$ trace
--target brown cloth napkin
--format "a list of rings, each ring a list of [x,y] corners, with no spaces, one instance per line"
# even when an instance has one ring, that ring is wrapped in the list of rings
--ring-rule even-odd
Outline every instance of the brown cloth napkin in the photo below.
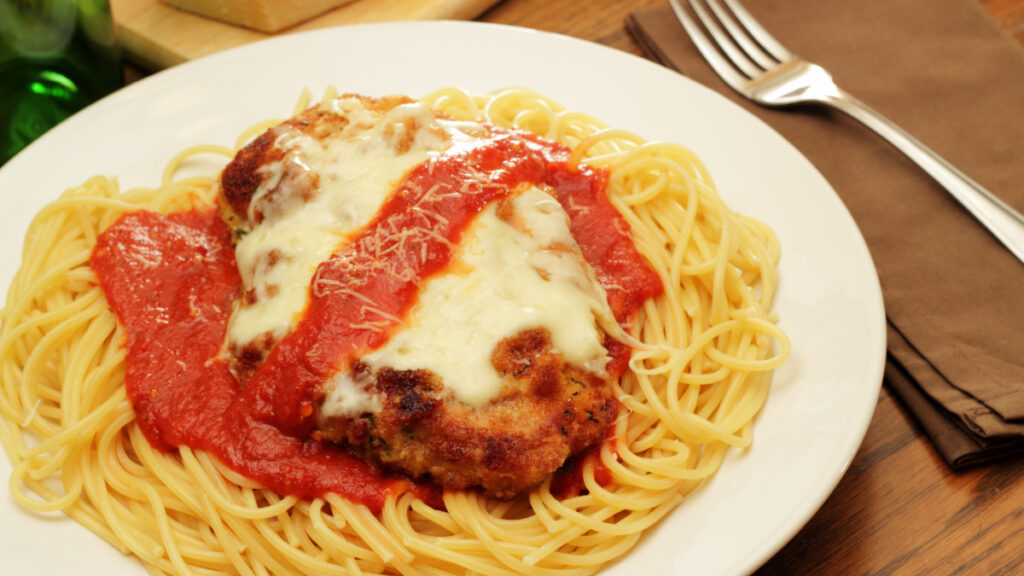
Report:
[[[882,139],[843,114],[822,108],[768,109],[749,103],[722,83],[698,53],[667,5],[630,14],[626,25],[651,57],[736,101],[784,135],[819,169],[848,207],[866,239],[880,277],[888,320],[888,359],[885,382],[916,419],[954,470],[1024,451],[1024,267],[936,183]],[[881,112],[1020,211],[1024,211],[1024,51],[975,0],[744,0],[744,5],[781,42],[792,51],[831,70],[838,84]]]

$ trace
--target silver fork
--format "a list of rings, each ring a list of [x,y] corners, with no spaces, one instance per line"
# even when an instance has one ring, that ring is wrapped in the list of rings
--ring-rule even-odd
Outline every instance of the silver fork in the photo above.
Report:
[[[680,0],[669,0],[673,10],[697,48],[719,76],[735,90],[750,100],[766,106],[785,106],[810,103],[831,106],[849,115],[877,133],[915,162],[947,190],[1020,260],[1024,263],[1024,216],[899,127],[836,85],[828,71],[791,53],[773,37],[735,0],[723,0],[728,9],[717,0],[686,0],[707,32],[703,31]]]

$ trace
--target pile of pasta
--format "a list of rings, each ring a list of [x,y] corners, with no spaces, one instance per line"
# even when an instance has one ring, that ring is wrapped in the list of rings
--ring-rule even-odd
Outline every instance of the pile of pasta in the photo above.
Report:
[[[487,120],[501,127],[518,127],[572,147],[572,160],[608,169],[610,199],[630,224],[636,247],[662,279],[665,294],[644,304],[632,326],[632,337],[642,342],[615,390],[621,409],[599,457],[612,482],[598,483],[593,462],[583,466],[584,494],[559,500],[551,493],[550,480],[517,501],[498,501],[474,491],[445,491],[443,511],[430,507],[410,493],[389,497],[380,515],[333,495],[308,501],[276,494],[223,467],[212,457],[185,447],[168,454],[153,449],[140,431],[124,388],[125,356],[122,331],[91,271],[89,259],[98,234],[124,213],[141,209],[169,212],[214,203],[216,176],[178,177],[195,155],[218,154],[230,159],[238,147],[276,121],[263,122],[241,135],[235,149],[205,146],[187,150],[171,161],[158,188],[121,191],[113,178],[94,177],[45,207],[32,221],[24,247],[22,265],[8,291],[0,322],[0,440],[13,466],[10,490],[21,507],[38,513],[62,511],[123,552],[137,556],[152,574],[490,574],[589,575],[629,551],[643,534],[718,470],[728,449],[750,446],[754,419],[767,399],[773,372],[789,355],[789,343],[771,313],[780,249],[775,234],[763,223],[730,210],[718,195],[707,169],[688,149],[676,144],[649,142],[521,88],[481,96],[447,87],[422,99],[425,103],[458,119]],[[295,110],[309,105],[307,94]]]

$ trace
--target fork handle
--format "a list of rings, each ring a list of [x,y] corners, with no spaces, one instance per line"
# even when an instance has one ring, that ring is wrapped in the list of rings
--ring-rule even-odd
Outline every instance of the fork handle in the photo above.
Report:
[[[1022,262],[1024,262],[1024,215],[999,198],[878,112],[848,93],[840,91],[825,99],[826,103],[846,113],[874,131],[907,156],[945,188],[978,220]]]

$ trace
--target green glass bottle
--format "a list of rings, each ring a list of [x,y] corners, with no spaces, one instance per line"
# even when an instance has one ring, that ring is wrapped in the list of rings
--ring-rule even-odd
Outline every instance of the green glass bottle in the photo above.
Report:
[[[19,151],[48,130],[87,105],[123,86],[123,71],[108,0],[0,0],[0,131],[0,165],[4,164]]]

